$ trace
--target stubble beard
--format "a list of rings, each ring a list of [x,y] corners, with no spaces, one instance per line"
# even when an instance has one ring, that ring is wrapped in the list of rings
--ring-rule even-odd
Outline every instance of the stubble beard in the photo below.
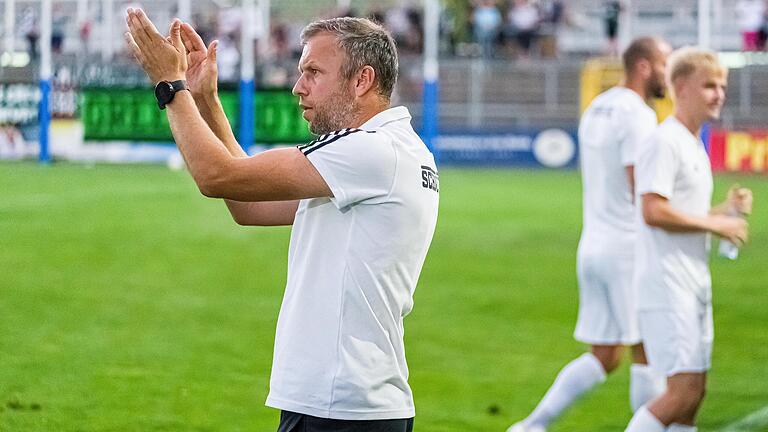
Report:
[[[351,90],[347,90],[342,83],[338,89],[320,104],[314,107],[315,117],[310,124],[310,131],[316,135],[322,135],[346,128],[352,127],[358,108]]]
[[[659,79],[655,79],[651,80],[648,84],[647,93],[651,95],[653,98],[660,99],[664,98],[666,94],[666,86],[663,78]]]

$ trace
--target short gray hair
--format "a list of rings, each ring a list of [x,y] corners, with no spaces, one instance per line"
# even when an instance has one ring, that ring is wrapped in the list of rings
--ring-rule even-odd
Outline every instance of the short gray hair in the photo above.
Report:
[[[646,60],[649,62],[653,62],[654,58],[659,55],[661,47],[667,43],[663,39],[656,37],[650,37],[646,36],[633,40],[623,53],[622,58],[626,75],[633,75],[635,66],[642,60]]]
[[[304,46],[309,39],[323,32],[331,33],[336,36],[339,46],[345,51],[346,59],[341,67],[342,77],[348,80],[354,77],[356,73],[366,65],[371,66],[375,72],[376,88],[379,95],[389,100],[398,76],[398,58],[396,46],[394,40],[388,31],[382,26],[368,19],[360,18],[342,17],[315,21],[306,26],[301,33],[301,42]]]

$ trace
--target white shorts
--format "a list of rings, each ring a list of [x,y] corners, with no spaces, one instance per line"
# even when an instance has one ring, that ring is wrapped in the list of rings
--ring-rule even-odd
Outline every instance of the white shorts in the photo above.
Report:
[[[637,318],[633,279],[634,258],[632,254],[623,255],[609,254],[584,254],[580,251],[577,258],[577,272],[579,287],[579,312],[574,336],[576,340],[592,345],[633,345],[641,342]]]
[[[695,306],[679,307],[673,310],[644,310],[639,312],[640,327],[646,354],[650,366],[661,373],[671,376],[681,373],[703,373],[710,369],[714,331],[713,330],[712,305],[695,302]]]

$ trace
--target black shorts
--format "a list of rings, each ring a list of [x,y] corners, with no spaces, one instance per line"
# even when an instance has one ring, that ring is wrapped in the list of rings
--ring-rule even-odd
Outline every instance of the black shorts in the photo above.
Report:
[[[413,418],[403,419],[371,420],[341,420],[320,418],[288,411],[281,411],[279,428],[277,432],[412,432],[413,428]]]

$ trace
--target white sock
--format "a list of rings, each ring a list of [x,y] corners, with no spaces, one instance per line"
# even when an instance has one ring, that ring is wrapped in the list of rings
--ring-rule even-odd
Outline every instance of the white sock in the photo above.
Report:
[[[524,421],[525,425],[545,427],[574,402],[577,398],[597,385],[605,381],[606,374],[599,360],[592,353],[585,353],[565,366],[560,372],[554,382],[536,408]]]
[[[697,427],[695,426],[684,425],[675,423],[672,424],[667,427],[667,432],[697,432]]]
[[[633,412],[636,412],[639,408],[652,400],[664,392],[666,388],[666,376],[662,375],[655,371],[647,365],[641,364],[632,364],[630,370],[630,404]]]
[[[636,412],[624,432],[665,432],[668,428],[648,410],[646,406],[642,406]]]

